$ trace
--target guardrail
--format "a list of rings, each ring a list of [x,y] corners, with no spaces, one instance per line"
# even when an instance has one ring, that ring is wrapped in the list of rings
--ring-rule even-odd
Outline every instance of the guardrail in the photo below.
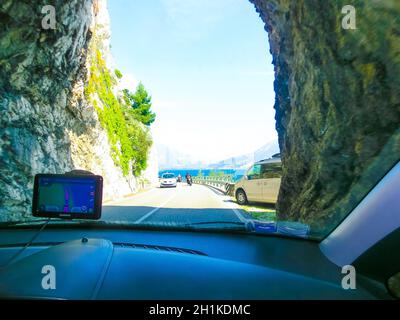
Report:
[[[234,182],[230,176],[223,176],[219,177],[207,176],[200,177],[196,176],[197,177],[192,177],[192,179],[193,183],[198,184],[210,186],[219,190],[228,195],[229,195],[233,196],[234,188],[235,183]]]

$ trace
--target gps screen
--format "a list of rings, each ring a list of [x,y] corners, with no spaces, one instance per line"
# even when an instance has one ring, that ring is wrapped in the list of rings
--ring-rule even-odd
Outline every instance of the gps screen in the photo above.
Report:
[[[97,215],[98,207],[99,190],[98,185],[100,177],[96,176],[74,177],[58,175],[49,176],[45,175],[39,175],[36,180],[35,187],[36,202],[34,206],[34,215],[38,215],[43,216],[47,213],[74,218],[74,217],[91,219],[90,215]]]

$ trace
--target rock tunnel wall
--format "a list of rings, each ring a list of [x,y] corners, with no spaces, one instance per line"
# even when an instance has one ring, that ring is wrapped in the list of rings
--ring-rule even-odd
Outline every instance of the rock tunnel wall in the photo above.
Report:
[[[42,28],[42,20],[45,15],[41,11],[48,1],[6,0],[0,2],[0,205],[0,221],[21,219],[30,213],[33,178],[36,173],[62,173],[75,169],[85,169],[104,176],[104,195],[106,199],[116,197],[136,191],[138,187],[138,179],[132,175],[124,176],[111,157],[110,146],[106,132],[101,126],[94,107],[85,99],[84,90],[90,68],[88,64],[89,46],[95,28],[104,42],[102,54],[107,55],[109,28],[106,22],[108,15],[105,0],[57,0],[50,3],[56,8],[56,30]]]
[[[396,0],[369,1],[361,0],[330,1],[314,0],[295,1],[289,0],[252,0],[265,24],[265,28],[268,33],[275,71],[276,113],[276,127],[278,132],[284,172],[277,208],[280,218],[310,223],[317,232],[326,232],[325,228],[339,222],[373,186],[380,177],[400,159],[400,2]],[[352,5],[356,11],[356,29],[342,29],[342,8],[346,5]]]

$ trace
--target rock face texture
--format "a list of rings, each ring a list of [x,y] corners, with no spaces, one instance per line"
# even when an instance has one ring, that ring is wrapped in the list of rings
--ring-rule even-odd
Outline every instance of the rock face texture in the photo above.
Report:
[[[48,2],[39,0],[32,1],[6,0],[0,3],[0,206],[0,221],[20,219],[30,213],[33,178],[36,173],[62,173],[77,168],[86,169],[103,176],[105,180],[104,195],[106,199],[136,191],[139,180],[132,176],[125,177],[110,157],[110,147],[106,133],[100,125],[96,112],[85,98],[84,89],[88,71],[87,62],[88,49],[94,28],[100,28],[99,34],[104,36],[104,51],[108,46],[108,38],[107,26],[104,22],[107,15],[105,1],[79,0],[56,0],[51,3],[56,9],[56,29],[42,29],[42,20],[45,15],[40,11]]]
[[[284,174],[277,207],[280,218],[300,221],[311,224],[315,233],[323,233],[338,224],[374,185],[378,179],[400,159],[400,2],[396,0],[369,1],[359,0],[346,1],[342,0],[334,1],[307,0],[303,1],[281,0],[250,0],[257,8],[268,32],[275,70],[276,112],[276,127],[278,132],[284,170]],[[351,4],[356,10],[356,29],[342,29],[343,6]]]

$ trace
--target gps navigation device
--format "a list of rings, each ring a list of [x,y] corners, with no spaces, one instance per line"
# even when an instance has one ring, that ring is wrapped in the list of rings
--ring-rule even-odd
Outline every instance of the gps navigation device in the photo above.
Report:
[[[103,178],[101,176],[84,174],[80,175],[74,174],[38,174],[35,176],[33,196],[32,211],[33,216],[38,217],[60,218],[73,219],[100,219],[101,215]]]

